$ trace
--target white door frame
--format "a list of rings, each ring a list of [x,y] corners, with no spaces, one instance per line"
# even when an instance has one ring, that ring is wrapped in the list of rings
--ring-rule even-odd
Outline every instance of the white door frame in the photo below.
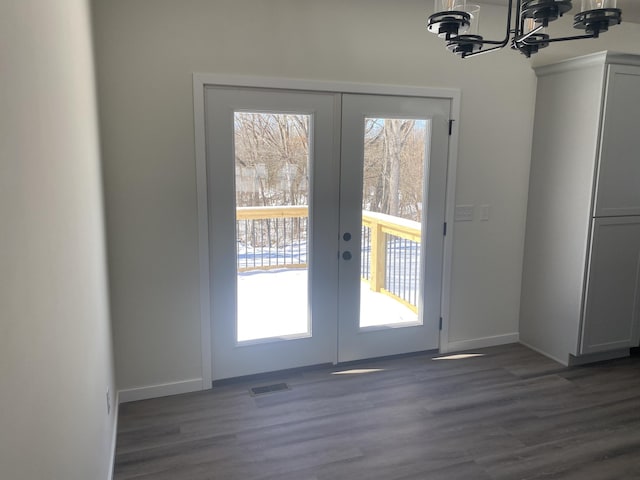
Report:
[[[193,82],[196,175],[200,288],[201,347],[202,371],[202,390],[210,389],[212,385],[212,359],[209,239],[205,126],[205,87],[211,85],[233,87],[269,88],[291,90],[397,96],[409,96],[447,99],[451,100],[451,119],[457,127],[460,116],[460,104],[461,94],[459,89],[421,87],[415,86],[381,85],[344,82],[330,82],[310,80],[234,75],[193,73]],[[443,321],[440,333],[440,351],[447,351],[449,322],[451,273],[453,240],[453,228],[448,228],[444,243],[441,309]],[[453,227],[458,145],[458,128],[453,128],[449,141],[445,221]]]

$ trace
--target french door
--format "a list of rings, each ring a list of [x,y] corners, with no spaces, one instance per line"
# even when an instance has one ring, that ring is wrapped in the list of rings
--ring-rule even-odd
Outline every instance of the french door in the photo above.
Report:
[[[340,186],[340,264],[338,334],[338,361],[348,361],[438,348],[442,285],[443,243],[447,169],[449,101],[438,99],[361,95],[344,95],[342,103],[342,140]]]
[[[213,380],[323,363],[331,363],[438,348],[440,315],[446,173],[447,168],[449,99],[442,99],[239,88],[209,86],[205,88],[205,114],[211,286]]]

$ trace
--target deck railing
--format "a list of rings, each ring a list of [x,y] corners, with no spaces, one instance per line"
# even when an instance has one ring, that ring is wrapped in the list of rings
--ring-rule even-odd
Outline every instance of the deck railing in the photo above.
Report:
[[[238,243],[237,262],[238,271],[263,270],[281,268],[307,268],[307,258],[308,207],[304,206],[267,206],[265,207],[237,207],[236,212],[236,238]]]
[[[361,274],[362,278],[368,280],[371,290],[389,295],[417,312],[420,277],[421,223],[389,215],[375,212],[363,211],[362,217]]]
[[[363,211],[362,220],[361,254],[361,277],[370,284],[371,290],[385,294],[404,304],[416,313],[418,308],[418,295],[420,280],[420,258],[421,228],[420,223],[376,212]],[[307,258],[308,208],[304,206],[278,206],[274,207],[238,207],[236,211],[236,237],[238,242],[237,267],[239,272],[285,268],[307,268]]]

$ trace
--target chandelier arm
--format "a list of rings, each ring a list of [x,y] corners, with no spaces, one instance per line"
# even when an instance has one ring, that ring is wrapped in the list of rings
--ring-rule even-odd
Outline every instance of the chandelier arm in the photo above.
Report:
[[[515,41],[518,42],[522,42],[527,43],[526,40],[544,28],[544,26],[540,25],[526,34],[522,36],[518,37],[517,34]]]
[[[522,29],[523,21],[521,18],[521,6],[522,2],[521,0],[517,0],[516,10],[516,14],[514,28],[511,32],[512,33],[517,37],[519,33],[523,31]]]
[[[465,58],[492,51],[505,47],[509,42],[511,31],[511,25],[513,0],[508,0],[508,5],[507,26],[505,38],[502,40],[470,40],[466,41],[467,43],[496,45],[497,46],[486,50],[482,50],[465,55]],[[451,39],[455,42],[455,37]]]
[[[546,43],[546,44],[551,43],[565,41],[578,40],[583,39],[596,38],[596,36],[592,34],[590,35],[588,34],[586,35],[573,36],[567,37],[551,38],[543,40],[522,40],[521,44],[522,43],[526,45],[536,45]]]
[[[466,58],[470,57],[484,54],[499,50],[501,50],[508,43],[507,39],[507,43],[493,47],[488,49],[475,51],[475,52],[468,53],[463,56],[463,58]]]
[[[512,16],[513,0],[508,0],[508,12],[506,24],[506,32],[504,40],[501,42],[494,42],[488,41],[485,43],[501,45],[504,47],[508,44],[511,32],[511,24]],[[516,0],[518,1],[518,6],[519,8],[520,0]]]
[[[508,41],[508,37],[507,40],[484,40],[486,39],[478,40],[471,40],[468,42],[483,45],[481,44],[495,45],[501,48],[507,45],[509,40]],[[452,38],[453,41],[456,38]]]

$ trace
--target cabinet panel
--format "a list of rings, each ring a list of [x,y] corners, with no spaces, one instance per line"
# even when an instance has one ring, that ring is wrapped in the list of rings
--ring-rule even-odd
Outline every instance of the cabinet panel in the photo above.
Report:
[[[617,218],[599,218],[594,220],[593,229],[593,239],[590,260],[582,334],[581,353],[585,354],[638,346],[638,330],[640,290],[640,217],[619,217]]]
[[[600,154],[596,193],[595,216],[611,216],[640,215],[640,156],[638,152],[640,116],[640,68],[635,66],[609,65],[602,130]]]

